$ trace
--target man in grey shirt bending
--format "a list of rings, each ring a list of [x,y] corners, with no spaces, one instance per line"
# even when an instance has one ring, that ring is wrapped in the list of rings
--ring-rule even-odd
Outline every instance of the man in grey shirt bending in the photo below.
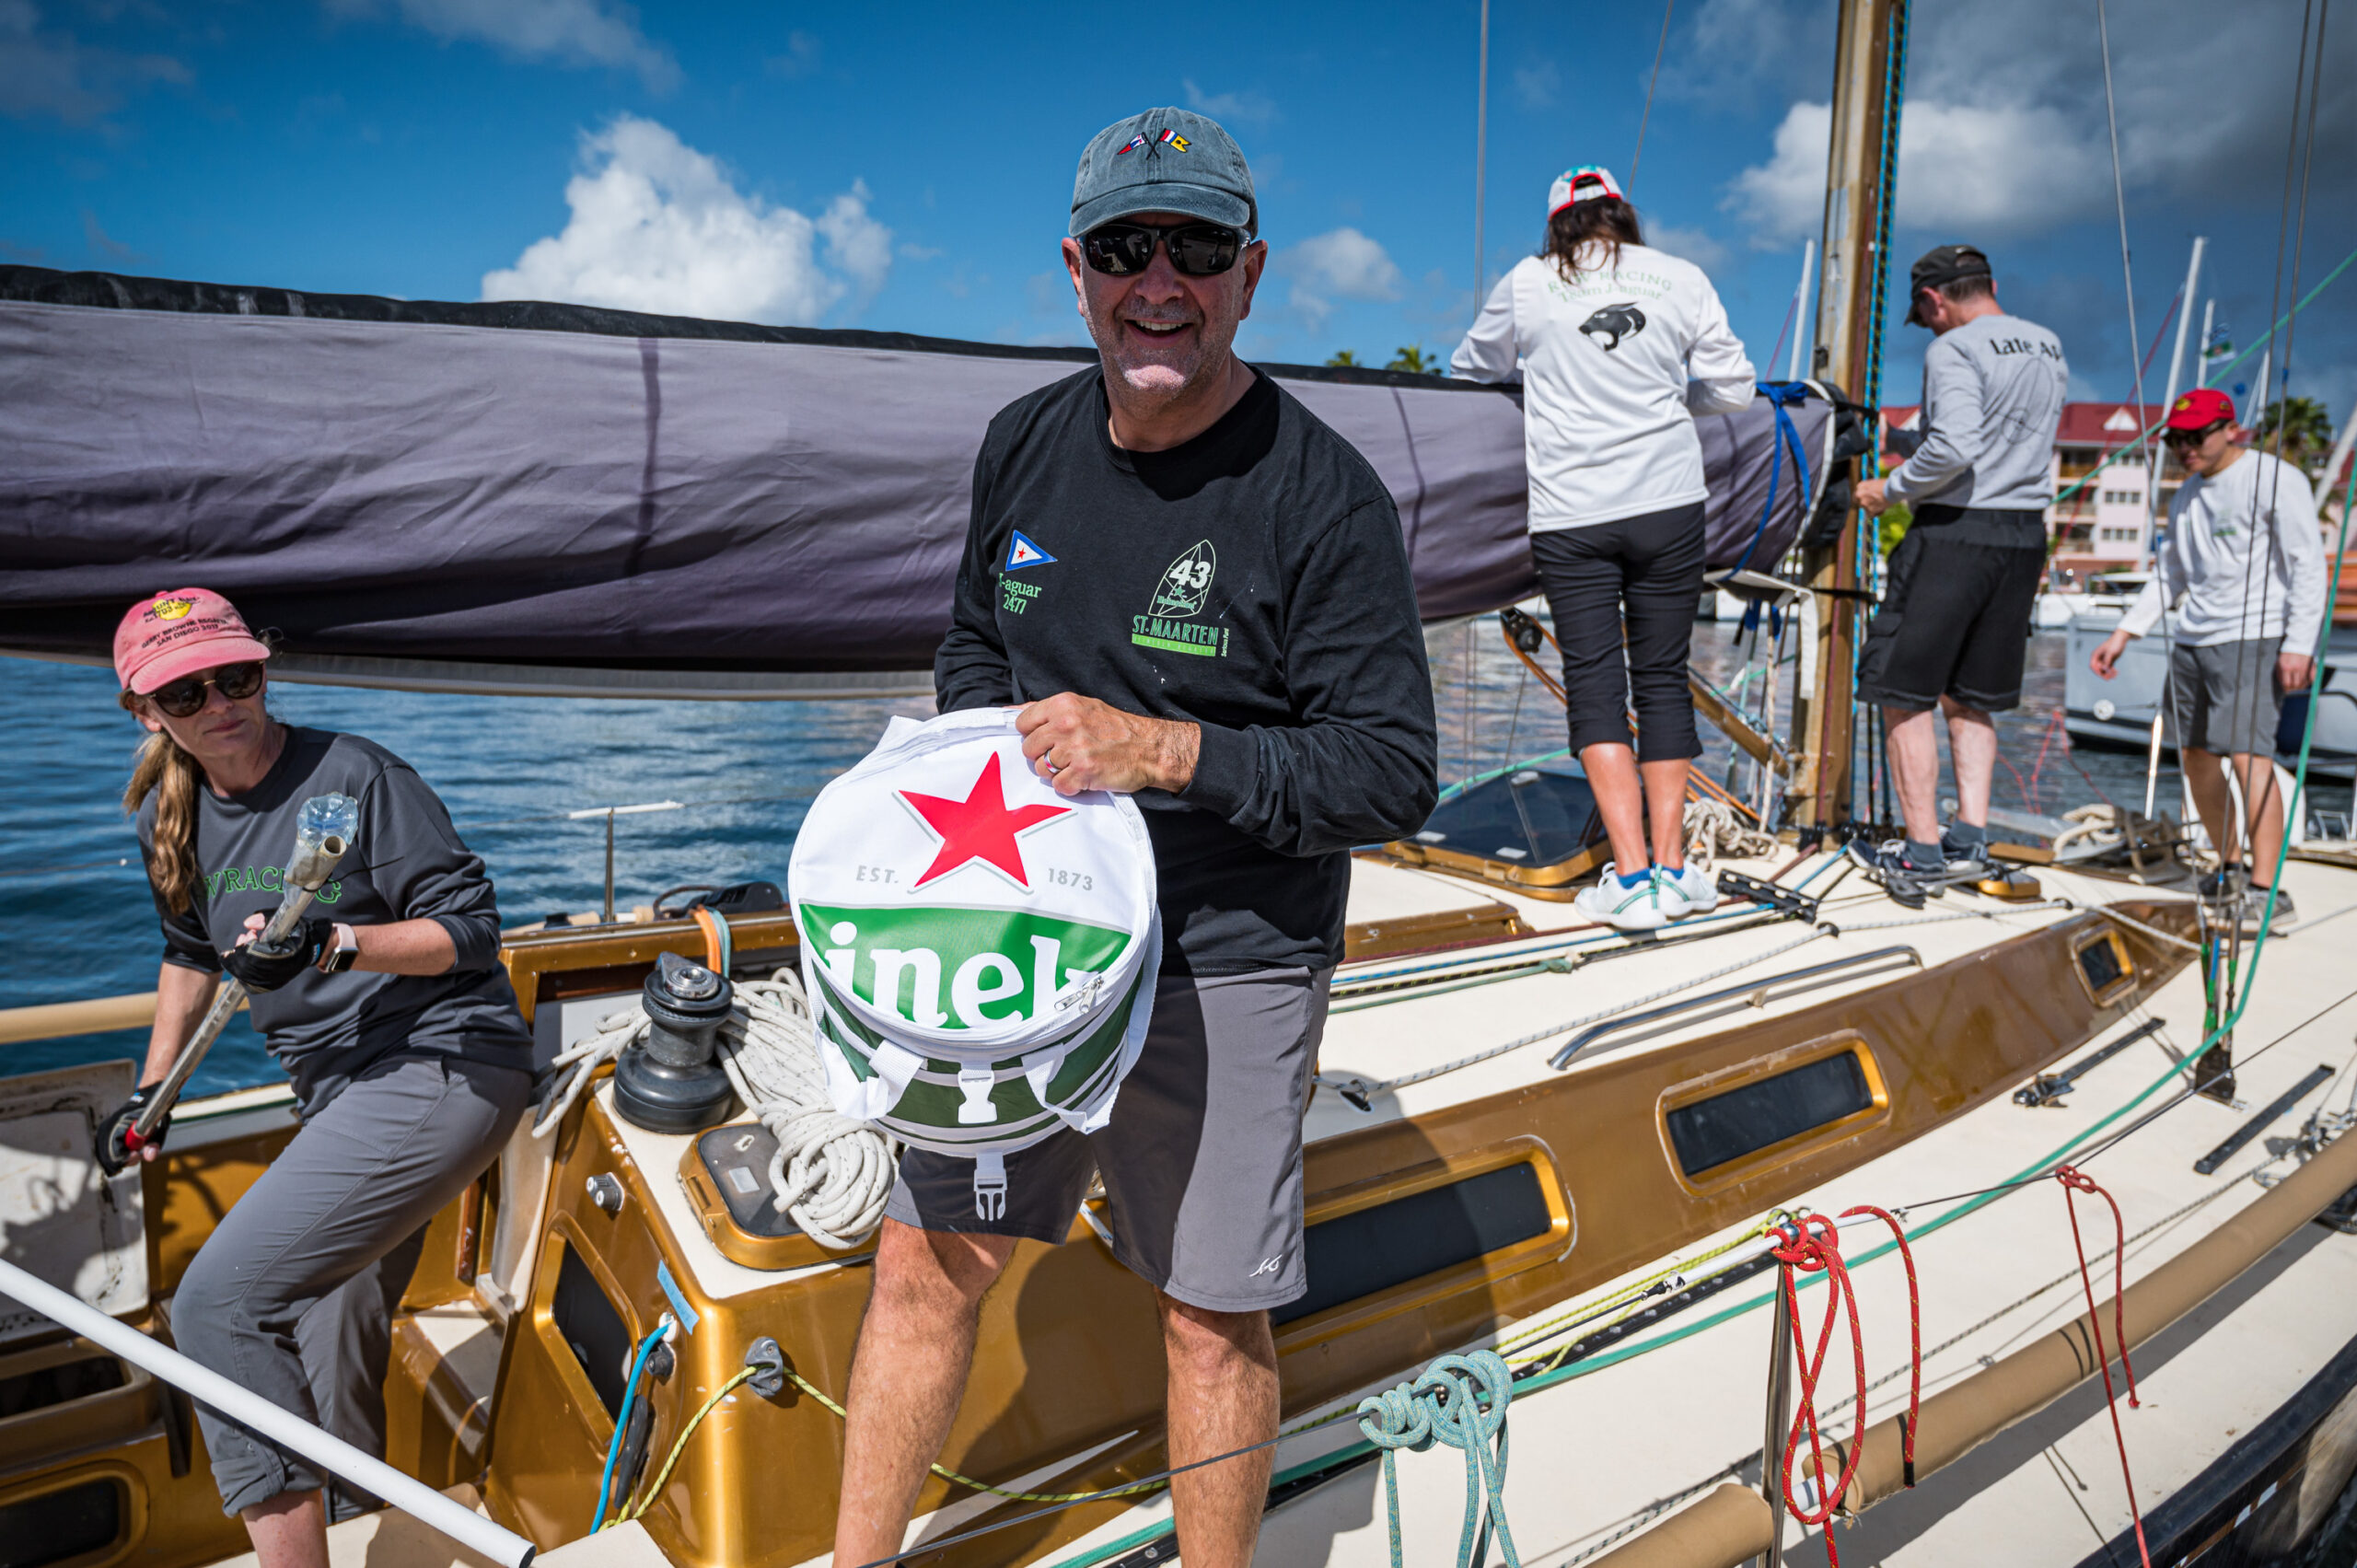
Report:
[[[2030,618],[2043,575],[2047,540],[2042,514],[2052,499],[2051,453],[2069,375],[2056,335],[2000,308],[1986,255],[1972,247],[1950,244],[1927,252],[1912,268],[1910,320],[1935,333],[1923,361],[1922,440],[1887,477],[1858,485],[1858,504],[1872,516],[1900,501],[1912,507],[1913,522],[1889,560],[1887,589],[1861,651],[1858,696],[1885,707],[1892,771],[1907,836],[1869,852],[1862,842],[1852,848],[1902,901],[1915,902],[1941,880],[1988,875],[1986,821],[1997,746],[1991,714],[2018,706]],[[1958,800],[1957,819],[1942,832],[1936,806],[1939,768],[1933,707],[1945,714]]]

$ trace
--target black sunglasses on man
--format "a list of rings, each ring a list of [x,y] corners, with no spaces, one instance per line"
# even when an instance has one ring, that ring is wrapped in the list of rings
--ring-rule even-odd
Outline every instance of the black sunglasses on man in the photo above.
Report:
[[[1090,268],[1107,275],[1128,276],[1144,272],[1150,264],[1157,244],[1164,246],[1176,271],[1190,277],[1223,274],[1236,265],[1247,238],[1235,227],[1201,221],[1156,226],[1125,220],[1107,223],[1088,231],[1081,243]]]

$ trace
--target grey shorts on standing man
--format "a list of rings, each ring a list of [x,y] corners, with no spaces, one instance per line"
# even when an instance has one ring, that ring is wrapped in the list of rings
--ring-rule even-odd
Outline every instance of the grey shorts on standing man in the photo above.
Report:
[[[1006,1157],[1007,1191],[1004,1215],[987,1222],[975,1214],[972,1161],[910,1148],[886,1211],[892,1220],[929,1231],[1022,1237],[1052,1244],[1067,1239],[1094,1172],[1104,1180],[1114,1254],[1124,1266],[1175,1299],[1210,1310],[1238,1312],[1279,1307],[1305,1294],[1301,1123],[1323,1026],[1331,970],[1292,968],[1226,976],[1164,976],[1141,1057],[1121,1086],[1108,1128],[1089,1137],[1067,1130]]]
[[[2198,645],[2177,645],[2171,649],[2168,700],[2170,728],[2177,744],[2222,756],[2234,754],[2273,755],[2282,703],[2275,677],[2283,638],[2276,637]]]

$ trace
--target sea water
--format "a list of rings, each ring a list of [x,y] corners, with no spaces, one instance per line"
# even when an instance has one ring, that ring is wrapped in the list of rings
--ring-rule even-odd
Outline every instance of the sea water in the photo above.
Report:
[[[784,879],[795,834],[817,789],[867,751],[894,714],[926,716],[929,702],[712,703],[505,698],[362,691],[284,683],[272,687],[271,708],[288,722],[361,733],[403,758],[440,794],[467,843],[487,862],[505,925],[598,909],[603,896],[605,822],[565,816],[568,811],[675,799],[682,808],[616,819],[616,905],[625,911],[680,884]],[[0,798],[0,1008],[152,990],[162,945],[133,834],[118,801],[141,730],[115,703],[116,683],[106,669],[17,659],[5,661],[17,715],[12,784]],[[1442,779],[1450,781],[1562,746],[1562,713],[1509,653],[1492,617],[1429,635],[1440,713]],[[2073,749],[2060,729],[2065,637],[2057,632],[2033,636],[2023,708],[2001,717],[1996,804],[2052,813],[2107,796],[2141,807],[2145,768],[2142,755]],[[0,1075],[145,1052],[145,1029],[0,1046]],[[241,1014],[192,1079],[194,1096],[273,1080],[278,1073]],[[1743,668],[1735,626],[1700,622],[1694,632],[1696,667],[1724,688]],[[1706,724],[1704,768],[1724,779],[1729,748]],[[2348,786],[2321,785],[2317,804],[2346,808]],[[2160,799],[2177,799],[2175,770],[2165,770]]]

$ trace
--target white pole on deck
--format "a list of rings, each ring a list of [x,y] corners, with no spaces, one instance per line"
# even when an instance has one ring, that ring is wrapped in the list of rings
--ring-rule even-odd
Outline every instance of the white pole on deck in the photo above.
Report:
[[[2263,353],[2260,367],[2239,423],[2247,427],[2255,427],[2268,407],[2268,390],[2271,373],[2271,343]]]
[[[2320,517],[2344,464],[2349,459],[2353,447],[2357,447],[2357,407],[2352,407],[2350,417],[2344,424],[2322,475],[2317,482],[2313,503]]]
[[[536,1551],[534,1545],[409,1476],[92,1307],[13,1264],[0,1259],[0,1292],[173,1386],[272,1442],[359,1486],[452,1539],[509,1568],[528,1568]]]
[[[2195,386],[2206,388],[2209,384],[2215,297],[2205,301],[2200,350],[2197,355],[2197,375]]]
[[[2162,405],[2164,415],[2174,403],[2181,382],[2183,361],[2200,273],[2206,246],[2206,237],[2194,238],[2188,273],[2180,299],[2177,333]],[[2148,480],[2145,527],[2141,536],[2137,570],[2150,569],[2155,521],[2159,514],[2158,480],[2165,463],[2165,455],[2159,463],[2152,460],[2148,440]]]
[[[1796,381],[1802,378],[1802,368],[1806,360],[1805,352],[1814,324],[1814,313],[1808,308],[1808,295],[1817,241],[1812,238],[1805,241],[1803,262],[1794,307],[1794,334],[1788,367],[1787,381]]]

